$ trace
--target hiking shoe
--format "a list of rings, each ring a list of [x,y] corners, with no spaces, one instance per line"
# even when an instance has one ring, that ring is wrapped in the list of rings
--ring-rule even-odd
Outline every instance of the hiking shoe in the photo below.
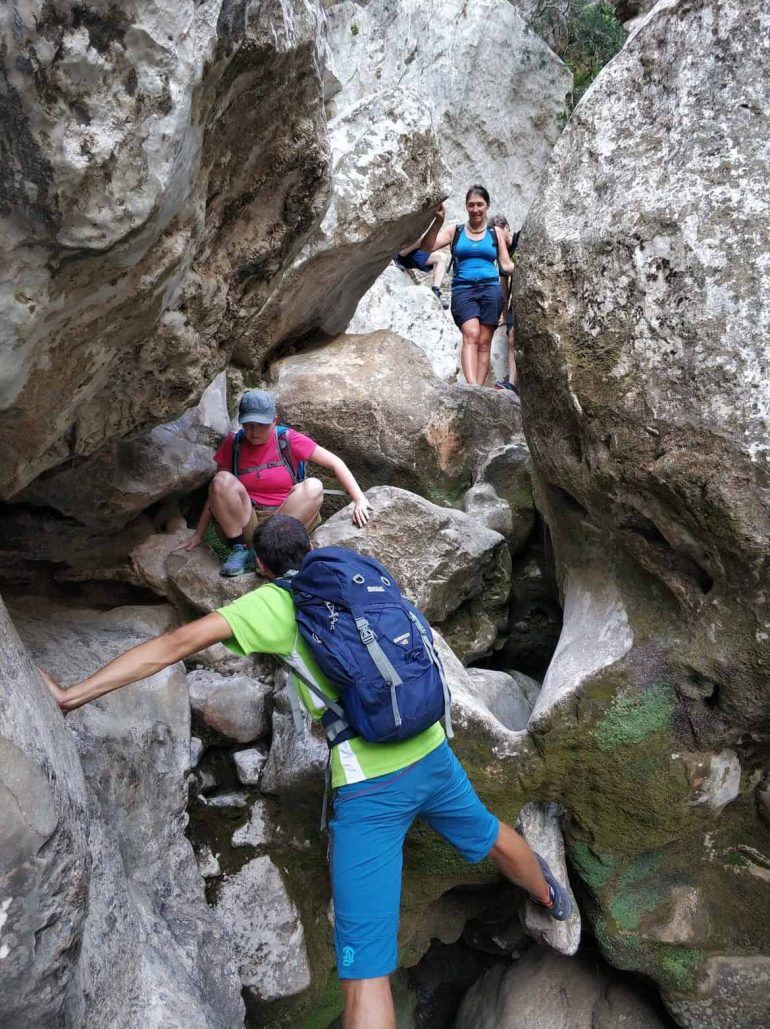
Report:
[[[449,307],[449,302],[443,299],[439,287],[431,287],[431,290],[441,304],[442,308],[446,311]]]
[[[234,577],[255,570],[256,566],[254,555],[250,548],[242,544],[235,544],[229,555],[221,567],[220,574],[226,577]]]
[[[573,903],[568,893],[554,876],[548,864],[538,853],[533,852],[540,866],[543,875],[548,885],[551,899],[551,906],[542,905],[551,917],[560,921],[566,921],[571,916],[573,909]]]
[[[509,391],[515,393],[518,397],[519,393],[517,386],[511,383],[508,378],[500,380],[495,383],[495,388]]]

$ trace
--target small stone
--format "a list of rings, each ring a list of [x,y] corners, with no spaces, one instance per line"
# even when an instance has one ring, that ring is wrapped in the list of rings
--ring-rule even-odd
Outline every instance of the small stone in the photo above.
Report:
[[[737,754],[730,748],[714,754],[684,754],[683,758],[688,777],[694,793],[693,804],[707,804],[716,813],[721,812],[727,804],[736,799],[740,792],[741,766]]]
[[[268,699],[272,691],[272,684],[243,675],[226,676],[202,668],[187,674],[187,681],[193,714],[207,726],[226,738],[239,743],[248,743],[266,735],[270,729]]]
[[[199,762],[204,750],[204,744],[202,740],[195,736],[191,736],[190,741],[190,767],[195,768]]]
[[[258,798],[252,805],[249,821],[235,831],[232,837],[232,845],[237,848],[248,846],[256,847],[265,845],[269,841],[270,835],[270,828],[267,819],[267,806],[264,799]]]
[[[233,756],[239,782],[245,785],[257,785],[268,756],[268,749],[264,744],[259,746],[235,752]]]
[[[245,792],[241,791],[230,791],[225,793],[207,797],[205,801],[208,806],[218,808],[239,808],[248,806],[248,798]]]
[[[213,853],[208,845],[204,844],[195,850],[195,855],[201,875],[204,879],[215,878],[220,874],[220,867],[218,859]]]

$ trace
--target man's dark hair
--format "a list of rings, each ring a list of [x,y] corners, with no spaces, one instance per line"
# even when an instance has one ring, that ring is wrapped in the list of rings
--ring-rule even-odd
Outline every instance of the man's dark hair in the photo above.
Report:
[[[291,570],[299,569],[304,557],[311,549],[311,543],[306,527],[297,519],[287,515],[276,514],[269,517],[257,527],[254,534],[253,545],[256,555],[273,574],[280,576]]]

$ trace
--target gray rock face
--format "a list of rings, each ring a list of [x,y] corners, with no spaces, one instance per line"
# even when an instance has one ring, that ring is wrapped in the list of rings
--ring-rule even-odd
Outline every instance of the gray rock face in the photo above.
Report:
[[[189,704],[182,666],[175,666],[67,715],[67,725],[73,736],[85,774],[89,813],[89,848],[93,863],[79,963],[69,983],[66,1017],[73,1025],[98,1026],[123,1022],[128,1010],[138,1023],[181,1028],[192,1024],[210,1027],[239,1024],[244,1014],[235,969],[228,955],[223,931],[205,903],[201,880],[191,846],[185,836],[186,775],[190,762]],[[80,679],[123,650],[166,629],[174,620],[168,608],[123,608],[104,613],[27,598],[12,605],[15,624],[35,659],[65,684]]]
[[[262,774],[261,785],[263,792],[289,798],[309,800],[309,806],[314,806],[323,789],[323,780],[328,758],[328,749],[321,728],[310,721],[310,716],[303,712],[304,730],[298,734],[294,725],[288,692],[290,686],[286,685],[276,693],[272,721],[272,735],[268,758]],[[317,812],[320,817],[320,805]]]
[[[4,308],[3,389],[0,398],[0,449],[13,457],[2,466],[0,493],[11,496],[48,467],[103,448],[105,441],[139,432],[175,417],[191,405],[225,365],[239,335],[250,330],[269,290],[324,207],[329,173],[320,67],[320,8],[308,1],[261,5],[248,0],[222,5],[221,0],[185,1],[161,8],[147,0],[107,8],[97,3],[35,3],[4,8],[0,21],[10,147],[2,171],[3,267],[11,288]]]
[[[509,968],[503,965],[496,966],[473,986],[464,1000],[456,1023],[457,1029],[506,1029],[517,1025],[531,1029],[552,1029],[557,1026],[567,1029],[663,1029],[663,1024],[646,1000],[638,996],[609,968],[596,968],[590,961],[576,957],[568,958],[549,951],[534,949]]]
[[[666,1003],[679,1024],[687,1029],[700,1029],[703,1025],[713,1029],[752,1029],[770,1022],[770,959],[765,956],[749,957],[715,957],[706,960],[695,998],[666,997]]]
[[[770,508],[767,503],[770,396],[767,386],[770,271],[747,277],[744,268],[758,266],[770,242],[769,202],[762,170],[770,156],[765,107],[743,101],[763,82],[766,53],[755,41],[767,39],[770,14],[762,3],[688,2],[661,5],[601,76],[560,140],[527,226],[521,260],[524,411],[532,451],[542,477],[563,491],[553,498],[556,509],[571,503],[617,552],[621,549],[679,600],[688,637],[681,660],[724,687],[719,706],[746,727],[763,718],[755,684],[759,669],[770,662],[770,648],[758,638],[733,646],[730,624],[758,624],[765,617]],[[637,87],[650,52],[662,60],[656,72]],[[732,155],[725,169],[713,162],[715,140]],[[674,97],[677,116],[671,123],[661,115]],[[655,150],[658,159],[640,162],[640,154]],[[721,640],[718,654],[709,642],[715,631]],[[714,467],[725,470],[709,485]]]
[[[0,601],[0,653],[3,659],[0,680],[0,817],[3,841],[0,856],[0,1005],[6,1025],[61,1026],[66,991],[74,973],[86,915],[91,863],[88,851],[88,814],[85,784],[75,745],[60,713],[35,670],[4,607]]]
[[[367,335],[376,331],[387,329],[416,346],[426,355],[436,376],[446,382],[455,382],[459,372],[461,336],[449,312],[444,310],[430,290],[428,282],[417,284],[409,273],[390,263],[360,300],[345,332],[352,335]]]
[[[277,391],[280,417],[343,457],[363,487],[387,484],[409,489],[432,500],[459,506],[463,494],[474,484],[480,466],[490,451],[516,440],[524,445],[519,410],[498,391],[442,383],[436,378],[426,357],[415,347],[392,333],[378,332],[368,336],[342,336],[319,348],[278,361],[271,370],[272,386]]]
[[[327,5],[331,68],[340,85],[332,104],[340,112],[373,91],[395,85],[415,89],[432,115],[441,141],[441,152],[452,171],[448,213],[463,215],[465,190],[478,179],[489,188],[495,209],[503,210],[519,226],[534,192],[543,165],[560,131],[559,121],[572,80],[568,69],[527,26],[515,7],[504,0],[477,0],[472,5],[459,0],[443,0],[439,13],[430,0],[413,0],[363,5],[349,0]]]
[[[401,590],[432,621],[441,625],[450,642],[462,657],[469,657],[468,643],[463,616],[471,604],[489,627],[487,639],[474,646],[473,657],[480,644],[482,653],[493,645],[499,626],[504,624],[509,590],[510,559],[503,537],[455,509],[441,508],[420,497],[394,487],[384,486],[369,490],[366,494],[374,511],[373,520],[363,530],[353,525],[348,508],[341,511],[316,530],[312,538],[317,546],[345,546],[381,561],[393,574]],[[455,615],[460,615],[460,631],[455,623]]]
[[[517,731],[526,729],[539,689],[539,684],[520,673],[509,674],[505,672],[476,668],[468,668],[467,673],[473,688],[485,705],[506,728]]]
[[[466,514],[473,520],[481,523],[491,530],[497,532],[507,538],[511,537],[513,533],[513,517],[508,503],[498,496],[492,486],[486,483],[480,483],[470,488],[463,499],[463,508]]]
[[[417,93],[398,87],[384,89],[373,85],[373,92],[329,122],[333,169],[331,200],[323,218],[268,301],[259,320],[256,335],[235,350],[238,364],[258,368],[284,345],[316,332],[328,337],[343,331],[356,309],[358,301],[392,257],[409,241],[409,237],[427,228],[436,205],[446,193],[447,176],[429,114]]]
[[[757,866],[767,861],[767,835],[747,786],[747,768],[758,783],[762,773],[745,741],[769,731],[765,690],[770,664],[768,575],[770,547],[769,429],[770,205],[765,170],[770,159],[770,94],[767,75],[770,10],[758,0],[671,0],[658,4],[582,100],[556,148],[521,238],[519,307],[523,412],[536,474],[539,506],[549,521],[565,602],[565,631],[543,685],[530,728],[595,718],[600,751],[613,757],[613,810],[567,783],[567,849],[593,895],[592,915],[601,925],[600,941],[614,965],[645,971],[681,1006],[704,1014],[703,1026],[762,1024],[768,1010],[750,1000],[734,1017],[733,990],[713,971],[723,963],[747,999],[766,993],[763,966],[770,936],[770,902]],[[618,832],[617,816],[627,808],[636,812],[631,835]],[[688,967],[678,965],[682,943],[662,942],[661,933],[671,941],[687,938]],[[730,848],[740,847],[740,874],[731,868]],[[633,910],[623,929],[608,915]],[[749,923],[735,918],[731,910],[752,910]],[[687,891],[668,896],[672,881]],[[578,729],[582,748],[590,737]]]
[[[226,877],[219,887],[215,908],[220,921],[225,925],[237,949],[241,982],[256,1000],[274,1000],[294,995],[309,987],[311,979],[302,924],[296,907],[287,892],[278,869],[267,855],[251,859],[236,875]]]
[[[66,468],[41,477],[19,498],[34,503],[47,504],[93,529],[105,530],[122,528],[135,516],[160,499],[190,492],[208,481],[217,469],[213,461],[213,452],[222,436],[230,430],[226,400],[225,374],[221,373],[204,392],[199,404],[174,422],[156,427],[147,435],[131,441],[116,440],[90,458],[72,461]]]
[[[226,676],[214,671],[199,669],[187,674],[187,682],[192,713],[207,727],[222,736],[237,743],[250,743],[268,734],[270,726],[269,700],[272,690],[272,684],[243,675]]]

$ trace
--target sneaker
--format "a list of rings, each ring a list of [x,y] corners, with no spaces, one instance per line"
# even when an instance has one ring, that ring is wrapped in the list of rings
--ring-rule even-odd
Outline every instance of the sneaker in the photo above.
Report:
[[[441,304],[442,308],[446,311],[449,307],[449,302],[443,299],[439,288],[434,286],[431,290]]]
[[[512,392],[518,396],[519,392],[518,387],[510,382],[508,378],[497,381],[495,384],[495,388]]]
[[[536,851],[534,854],[540,866],[543,875],[549,887],[551,906],[542,905],[553,918],[560,921],[567,921],[573,912],[573,903],[568,893],[554,876],[548,864]]]
[[[226,577],[234,577],[256,569],[256,564],[254,555],[250,548],[242,544],[235,544],[229,555],[221,567],[220,574]]]

